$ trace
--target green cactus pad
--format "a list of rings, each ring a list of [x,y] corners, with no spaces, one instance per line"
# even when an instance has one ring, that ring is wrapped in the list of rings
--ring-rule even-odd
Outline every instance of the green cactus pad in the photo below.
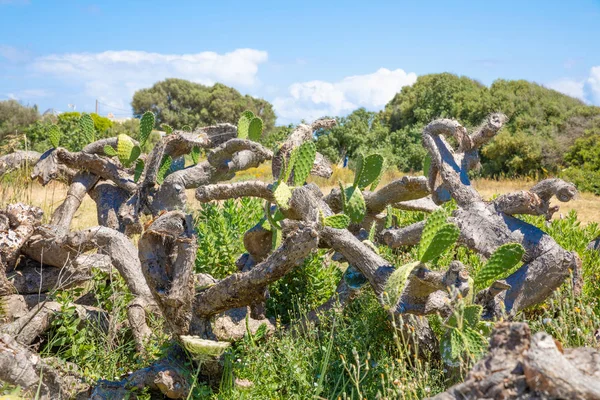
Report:
[[[52,124],[48,129],[48,137],[51,144],[53,148],[55,148],[59,147],[60,140],[62,135],[60,130],[58,126],[54,124]]]
[[[285,157],[282,158],[282,167],[281,172],[279,177],[279,181],[284,182],[288,182],[295,163],[295,152],[293,152],[287,161],[287,163]]]
[[[103,149],[104,152],[107,156],[112,157],[116,156],[118,155],[116,150],[111,146],[107,145],[105,145]]]
[[[144,165],[145,167],[143,160],[139,159],[138,159],[135,166],[134,177],[134,182],[138,182],[144,170]]]
[[[198,164],[200,158],[200,154],[201,152],[199,147],[195,145],[190,153],[191,158],[194,164],[194,165]]]
[[[355,173],[353,185],[355,187],[357,187],[359,183],[361,175],[363,171],[363,167],[364,159],[363,155],[359,153],[356,157],[355,162],[354,169]]]
[[[347,228],[350,223],[350,219],[347,215],[343,214],[338,214],[327,217],[326,216],[323,220],[323,225],[326,226],[338,229],[343,229]]]
[[[172,160],[171,156],[166,155],[168,156],[164,156],[159,167],[158,173],[157,174],[156,181],[159,185],[163,183],[165,177],[171,166]]]
[[[392,308],[396,307],[405,288],[410,274],[414,269],[420,265],[419,261],[406,264],[399,267],[392,273],[386,282],[384,292],[384,300],[388,306]]]
[[[238,121],[237,128],[237,137],[241,139],[245,139],[248,138],[250,124],[253,118],[254,118],[254,114],[251,112],[247,111],[242,114],[242,115]]]
[[[358,179],[357,186],[362,189],[366,188],[368,186],[378,180],[381,175],[383,168],[384,158],[379,154],[372,154],[365,158],[362,163],[362,170],[360,175]]]
[[[393,211],[391,205],[389,205],[386,207],[386,211],[385,228],[387,229],[391,228],[393,224]]]
[[[166,124],[161,124],[160,126],[163,131],[164,131],[166,135],[168,135],[172,134],[173,130],[174,130],[170,125]]]
[[[440,341],[440,351],[442,359],[445,364],[449,366],[460,366],[460,358],[465,348],[465,346],[460,332],[455,329],[449,329]]]
[[[231,342],[216,341],[203,339],[198,336],[193,336],[181,335],[180,340],[186,350],[191,354],[193,358],[199,361],[204,361],[220,357],[231,345]]]
[[[192,132],[192,129],[190,125],[183,125],[181,128],[182,131],[188,132]]]
[[[276,202],[279,208],[286,211],[289,207],[289,202],[292,196],[292,192],[288,185],[282,181],[277,184],[277,185],[273,193]]]
[[[130,164],[130,159],[131,159],[134,146],[134,142],[132,140],[129,136],[124,134],[120,134],[117,138],[117,155],[121,163],[124,167],[128,167]]]
[[[465,324],[472,328],[476,328],[480,320],[481,315],[483,308],[478,305],[469,305],[464,308],[463,319]]]
[[[87,144],[91,143],[95,141],[95,133],[94,122],[90,115],[84,112],[79,119],[79,127],[83,138],[85,143]]]
[[[247,118],[250,122],[255,116],[256,115],[252,112],[253,111],[247,110],[243,112],[240,118],[243,117]]]
[[[155,117],[153,113],[148,111],[142,115],[140,122],[140,146],[144,146],[150,136],[155,123]],[[171,132],[167,132],[168,135]]]
[[[525,251],[522,245],[517,243],[509,243],[498,247],[481,270],[476,275],[474,280],[476,288],[481,288],[491,281],[503,278],[516,265],[520,262],[525,252]]]
[[[263,123],[262,119],[258,117],[254,117],[254,118],[250,120],[250,122],[248,126],[248,135],[247,135],[249,139],[256,142],[259,141],[262,135],[263,127]]]
[[[352,185],[351,187],[347,188],[345,192],[345,196],[344,213],[350,217],[351,222],[356,223],[360,223],[364,218],[366,214],[366,206],[364,198],[361,189]]]
[[[425,226],[422,233],[418,251],[418,258],[421,259],[423,255],[431,243],[436,232],[445,224],[447,219],[447,215],[444,209],[438,209],[429,216],[425,222]]]
[[[128,166],[132,165],[139,157],[141,154],[141,150],[140,146],[136,145],[135,145],[132,150],[130,158],[128,162]]]
[[[316,147],[313,141],[305,142],[294,150],[294,163],[293,167],[294,171],[294,185],[299,186],[303,185],[310,174],[311,173],[316,155]]]
[[[438,257],[449,248],[454,245],[460,234],[460,231],[456,225],[449,223],[447,223],[440,228],[435,234],[429,245],[420,258],[420,261],[424,263],[432,260]]]
[[[272,250],[274,250],[281,246],[282,240],[282,233],[280,229],[275,229],[273,230],[272,231],[272,241],[271,246],[272,244]]]

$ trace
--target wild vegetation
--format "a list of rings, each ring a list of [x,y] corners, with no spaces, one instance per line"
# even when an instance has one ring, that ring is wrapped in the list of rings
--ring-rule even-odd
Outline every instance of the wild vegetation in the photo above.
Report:
[[[600,254],[593,240],[600,235],[598,223],[580,224],[575,213],[553,220],[558,208],[552,201],[569,202],[577,193],[575,186],[560,179],[545,179],[526,190],[510,192],[486,202],[470,183],[483,153],[518,124],[502,113],[491,113],[479,99],[488,89],[469,80],[444,74],[423,80],[449,83],[457,101],[435,100],[462,117],[469,129],[445,115],[444,107],[427,111],[416,105],[423,97],[419,82],[393,99],[402,113],[390,106],[379,116],[360,109],[341,122],[349,128],[338,130],[334,118],[271,131],[257,110],[240,110],[235,122],[174,128],[150,112],[142,112],[134,131],[109,136],[110,125],[101,134],[93,115],[80,114],[67,129],[54,120],[45,124],[44,154],[20,150],[0,157],[1,184],[13,186],[13,195],[3,199],[0,217],[2,275],[0,279],[4,324],[0,328],[0,379],[5,393],[42,398],[233,398],[422,398],[439,394],[439,398],[478,398],[496,396],[595,398],[600,395],[597,367],[587,361],[599,356],[600,318],[599,292]],[[401,149],[411,153],[413,175],[381,183],[385,169],[396,163],[392,145],[377,152],[360,139],[360,129],[372,130],[387,140],[393,123],[397,132],[420,129],[419,138]],[[17,202],[27,192],[27,176],[45,185],[57,179],[69,184],[69,192],[59,206],[44,210]],[[325,156],[351,155],[352,178],[327,191],[314,183],[333,172]],[[73,219],[87,193],[96,203],[98,226],[73,229]],[[590,148],[577,141],[568,157],[579,168],[594,168]],[[238,173],[271,162],[272,180],[230,180]],[[455,103],[481,105],[479,121]],[[195,189],[195,204],[185,189]],[[151,132],[159,126],[165,136]]]

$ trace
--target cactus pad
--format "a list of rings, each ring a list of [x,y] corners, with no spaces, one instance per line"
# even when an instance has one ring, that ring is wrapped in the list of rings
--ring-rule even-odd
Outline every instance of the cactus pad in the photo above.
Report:
[[[58,126],[54,124],[51,124],[48,130],[48,137],[51,144],[53,148],[57,148],[59,145],[61,137],[61,132]]]
[[[91,143],[95,141],[95,133],[94,122],[90,115],[84,112],[79,119],[79,127],[85,144]]]
[[[355,174],[354,179],[353,186],[357,187],[359,183],[361,175],[363,171],[363,167],[364,159],[363,155],[359,153],[356,158],[354,168]]]
[[[283,210],[287,210],[289,207],[289,202],[292,196],[292,192],[288,185],[282,181],[277,184],[277,185],[273,193],[276,202],[279,207]]]
[[[181,335],[180,339],[186,350],[191,354],[193,358],[199,361],[204,361],[220,357],[226,349],[232,346],[230,342],[207,340],[197,336]]]
[[[347,215],[343,214],[337,214],[327,217],[326,216],[323,220],[323,225],[338,229],[343,229],[347,228],[350,223],[350,219]]]
[[[358,179],[357,186],[362,189],[363,189],[370,185],[379,179],[383,170],[384,157],[379,154],[372,154],[365,158],[362,162],[362,167],[360,175]]]
[[[110,157],[113,157],[118,155],[116,150],[111,146],[107,145],[105,145],[103,149],[105,154]]]
[[[485,265],[477,274],[474,280],[476,287],[481,287],[493,280],[499,279],[505,276],[517,263],[521,261],[525,251],[522,245],[517,243],[509,243],[498,247],[494,253],[490,257]]]
[[[258,117],[254,117],[254,118],[250,120],[250,122],[248,126],[248,133],[247,135],[249,139],[256,142],[259,141],[262,135],[263,127],[263,123],[262,119]]]
[[[132,154],[134,146],[133,142],[129,136],[124,134],[120,134],[117,138],[117,155],[121,163],[124,167],[128,167],[130,165],[130,161]]]
[[[384,299],[389,307],[396,307],[405,288],[410,274],[414,269],[420,265],[419,261],[406,264],[399,267],[392,273],[386,282],[384,292],[385,290]]]
[[[140,145],[143,146],[147,141],[151,133],[155,123],[155,118],[153,112],[147,111],[142,115],[140,122]],[[169,132],[166,133],[169,134]]]
[[[194,165],[198,164],[200,158],[200,154],[201,152],[199,147],[198,146],[194,146],[192,149],[192,151],[190,153],[191,158],[194,164]]]
[[[238,119],[237,132],[238,133],[237,137],[241,139],[245,139],[248,138],[249,130],[251,121],[252,121],[255,116],[254,115],[251,111],[247,111],[243,112],[239,120]]]
[[[164,156],[159,167],[159,169],[157,174],[156,181],[159,185],[163,183],[166,175],[170,168],[172,162],[172,158],[171,157],[167,155],[168,156]]]
[[[445,224],[447,219],[447,215],[444,209],[438,209],[430,215],[427,219],[422,233],[418,251],[418,258],[421,259],[423,255],[431,243],[436,232]]]
[[[424,159],[423,162],[423,172],[426,177],[427,175],[428,177],[431,166],[431,164],[432,160],[430,155],[428,154],[427,154]]]
[[[436,232],[428,247],[424,251],[419,260],[424,263],[431,261],[438,257],[453,245],[460,235],[460,231],[456,225],[450,223],[446,223]]]
[[[160,126],[166,134],[167,135],[171,134],[173,131],[173,129],[170,125],[166,124],[161,124],[161,126]]]
[[[144,160],[138,159],[135,166],[134,177],[134,182],[138,182],[144,170],[144,167],[145,165],[143,161]]]
[[[293,164],[294,174],[294,185],[298,186],[303,185],[310,174],[311,173],[316,155],[316,147],[313,141],[308,141],[295,149],[292,157],[294,160]]]
[[[361,190],[358,187],[352,186],[345,190],[345,194],[344,213],[350,217],[351,222],[356,223],[360,223],[364,218],[366,214],[366,206],[364,198]]]

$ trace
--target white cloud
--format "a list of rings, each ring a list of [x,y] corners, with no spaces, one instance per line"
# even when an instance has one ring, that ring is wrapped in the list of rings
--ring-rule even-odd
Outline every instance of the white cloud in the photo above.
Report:
[[[551,89],[552,89],[572,97],[577,98],[583,101],[586,101],[584,90],[585,81],[579,81],[571,79],[565,78],[545,85]]]
[[[231,85],[249,87],[256,84],[259,64],[266,62],[268,57],[267,52],[250,49],[238,49],[228,53],[220,54],[213,52],[204,52],[192,54],[164,54],[139,51],[107,51],[100,53],[81,53],[57,54],[36,58],[30,66],[35,73],[47,77],[63,80],[69,84],[82,89],[85,94],[91,98],[95,98],[114,107],[127,108],[135,91],[141,88],[149,87],[156,82],[168,78],[180,78],[208,85],[220,82]]]
[[[20,62],[28,60],[30,57],[29,51],[23,49],[19,49],[15,47],[6,45],[0,45],[0,58],[4,58],[10,62]]]
[[[600,66],[596,66],[591,68],[590,75],[587,81],[589,85],[596,104],[600,104]]]
[[[377,109],[383,107],[402,87],[413,84],[417,78],[416,73],[407,73],[401,69],[391,70],[382,68],[371,74],[351,76],[334,83],[318,80],[292,84],[289,88],[289,95],[284,97],[276,97],[273,103],[280,121],[284,123],[296,122],[301,119],[312,120],[326,115],[335,116],[346,114],[359,107],[364,107],[368,109]]]

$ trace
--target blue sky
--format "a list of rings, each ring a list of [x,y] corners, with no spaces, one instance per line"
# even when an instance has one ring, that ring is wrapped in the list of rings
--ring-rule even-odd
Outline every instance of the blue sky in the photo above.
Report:
[[[25,104],[38,104],[41,110],[52,108],[63,111],[71,104],[81,111],[93,111],[96,98],[100,101],[100,114],[129,115],[131,96],[136,90],[168,77],[178,77],[206,84],[222,82],[248,94],[263,97],[274,104],[280,124],[327,115],[344,115],[361,106],[374,110],[380,109],[403,86],[412,84],[419,75],[446,71],[474,78],[488,85],[498,78],[531,80],[600,106],[600,0],[564,1],[370,1],[221,1],[0,0],[0,99],[15,98]]]

